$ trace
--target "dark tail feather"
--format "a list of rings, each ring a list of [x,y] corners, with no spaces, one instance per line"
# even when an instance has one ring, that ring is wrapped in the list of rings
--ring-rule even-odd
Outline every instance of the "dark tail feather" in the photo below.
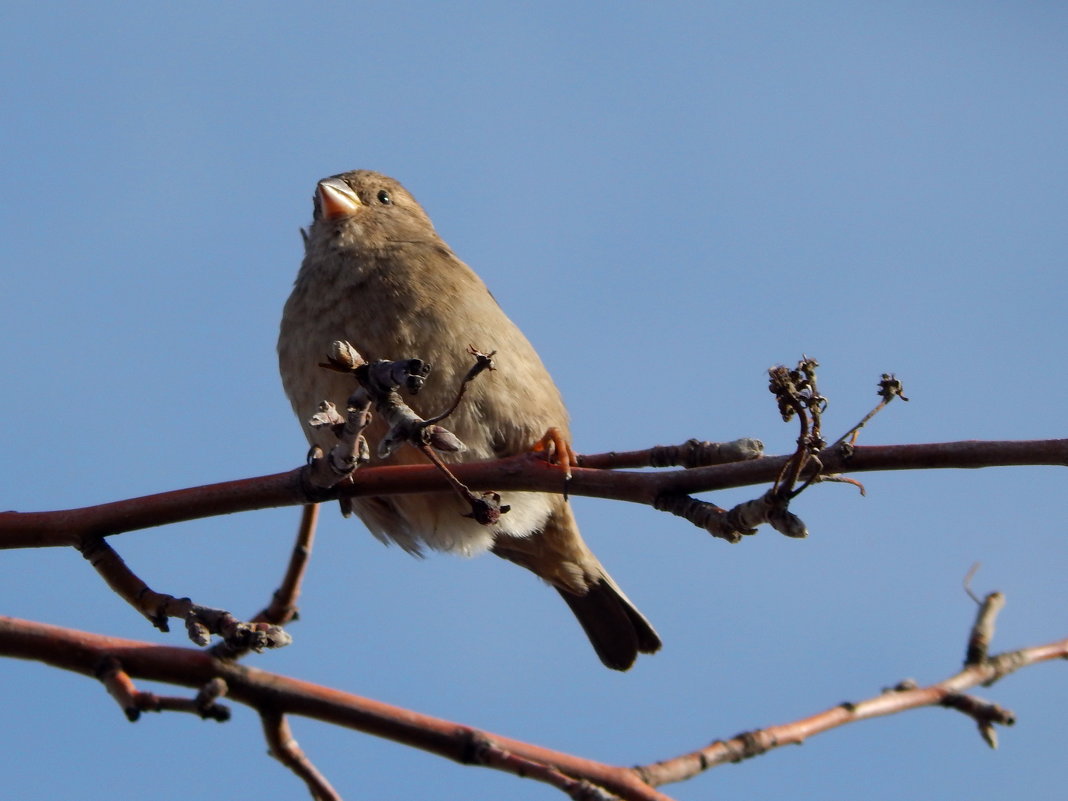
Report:
[[[632,666],[639,653],[655,653],[662,645],[660,638],[647,620],[606,577],[593,584],[585,595],[580,596],[559,588],[558,591],[577,618],[603,664],[612,669],[624,671]]]

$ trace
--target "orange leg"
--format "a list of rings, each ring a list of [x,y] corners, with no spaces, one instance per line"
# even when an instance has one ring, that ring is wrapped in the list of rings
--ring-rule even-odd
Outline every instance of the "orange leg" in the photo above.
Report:
[[[555,427],[550,427],[541,438],[535,444],[532,450],[536,453],[544,453],[547,461],[559,465],[564,468],[567,480],[571,478],[571,466],[578,463],[577,457],[570,444],[563,434],[561,430]]]

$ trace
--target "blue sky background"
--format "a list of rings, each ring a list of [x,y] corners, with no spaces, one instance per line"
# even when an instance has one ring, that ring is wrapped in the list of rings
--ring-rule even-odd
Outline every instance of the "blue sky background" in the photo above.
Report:
[[[302,462],[306,446],[280,389],[273,347],[281,308],[297,269],[315,181],[348,168],[374,168],[402,179],[539,349],[568,399],[579,452],[757,435],[776,453],[790,449],[796,430],[778,419],[763,370],[807,353],[820,359],[828,431],[843,431],[872,406],[879,373],[896,371],[912,401],[889,408],[864,434],[867,444],[1064,436],[1068,151],[1068,10],[1056,3],[394,3],[62,4],[39,2],[0,9],[5,285],[0,297],[2,507],[26,510],[61,508],[288,469]],[[766,531],[733,547],[648,508],[575,498],[587,541],[660,631],[666,648],[624,676],[602,669],[557,595],[500,559],[409,558],[327,508],[292,647],[249,663],[615,764],[645,763],[876,693],[904,678],[935,681],[958,669],[974,611],[960,580],[977,560],[976,590],[1007,593],[995,649],[1020,647],[1066,636],[1064,473],[1051,467],[864,475],[868,498],[834,484],[810,490],[794,506],[813,534],[800,542]],[[266,753],[255,715],[241,706],[226,726],[168,714],[128,724],[100,686],[81,677],[11,660],[0,664],[5,796],[301,799],[305,789]],[[1040,665],[982,692],[1020,717],[991,753],[962,715],[931,709],[847,728],[665,790],[678,798],[1007,798],[1026,780],[1034,798],[1062,793],[1068,683],[1063,665]],[[112,543],[154,588],[250,615],[276,587],[299,512],[287,508],[119,536]],[[294,735],[348,799],[560,798],[552,789],[298,718]],[[5,552],[0,560],[0,608],[4,613],[121,636],[181,644],[182,634],[160,635],[108,591],[75,551]],[[755,491],[720,495],[725,506]]]

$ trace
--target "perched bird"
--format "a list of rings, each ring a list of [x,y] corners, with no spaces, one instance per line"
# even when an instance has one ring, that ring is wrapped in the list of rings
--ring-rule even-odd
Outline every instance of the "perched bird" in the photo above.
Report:
[[[568,439],[568,416],[559,392],[533,347],[500,307],[482,281],[439,237],[425,211],[397,181],[374,172],[359,170],[320,180],[315,194],[313,222],[305,234],[305,256],[283,314],[278,345],[280,370],[285,390],[310,442],[328,452],[333,444],[331,432],[307,424],[322,400],[332,400],[341,410],[355,386],[351,376],[320,368],[333,340],[348,340],[366,360],[420,358],[433,366],[423,390],[405,401],[426,418],[447,408],[472,361],[467,345],[494,352],[496,369],[472,382],[459,406],[443,423],[468,446],[461,454],[441,454],[446,460],[473,461],[504,457],[531,450],[551,427]],[[511,509],[490,527],[462,515],[471,511],[451,492],[356,498],[352,509],[378,538],[417,554],[423,547],[472,555],[488,550],[530,570],[557,589],[578,619],[605,666],[628,670],[639,652],[653,653],[662,645],[657,633],[617,586],[582,539],[570,506],[561,495],[527,492],[506,493],[502,502]],[[412,447],[401,447],[384,460],[392,464],[425,464],[425,457]],[[377,419],[366,431],[373,453],[386,428]]]

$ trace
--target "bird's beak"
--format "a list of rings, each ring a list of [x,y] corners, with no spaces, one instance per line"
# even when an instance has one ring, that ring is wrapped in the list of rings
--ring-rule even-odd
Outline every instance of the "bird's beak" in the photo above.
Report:
[[[358,212],[364,205],[353,190],[343,181],[338,178],[329,178],[318,182],[318,192],[321,214],[323,219],[330,220],[351,216]]]

